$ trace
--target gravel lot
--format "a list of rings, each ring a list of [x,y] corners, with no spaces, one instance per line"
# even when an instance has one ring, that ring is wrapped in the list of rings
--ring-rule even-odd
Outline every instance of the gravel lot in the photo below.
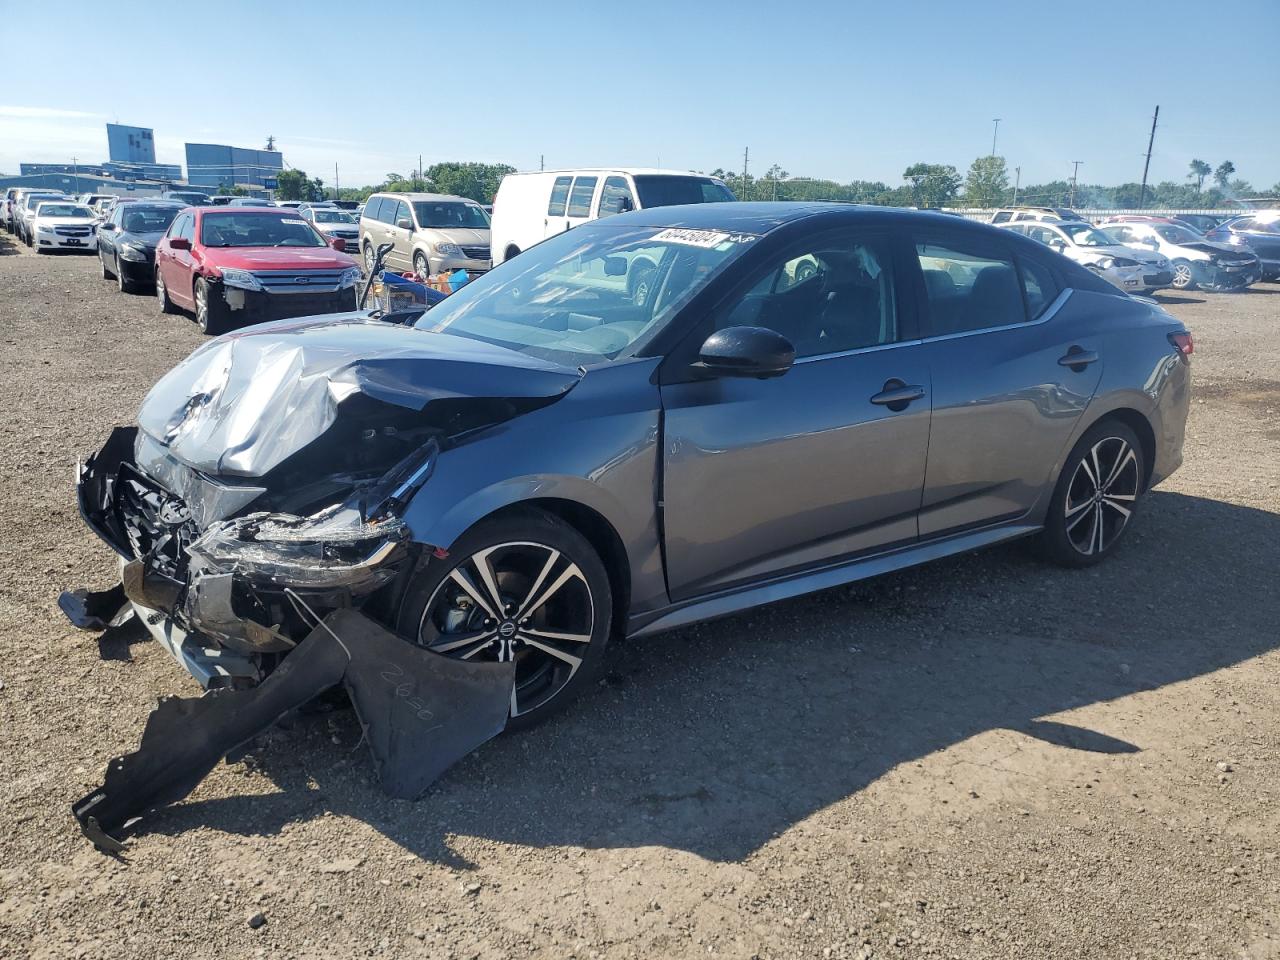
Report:
[[[68,805],[98,781],[108,757],[133,748],[157,696],[196,688],[154,643],[102,658],[93,637],[68,627],[55,602],[64,586],[106,586],[115,579],[112,556],[80,523],[70,480],[75,457],[98,448],[112,425],[129,422],[149,385],[202,340],[190,321],[160,315],[151,297],[119,295],[90,257],[36,256],[0,235],[0,718],[0,957],[367,957],[872,957],[1280,957],[1280,284],[1237,295],[1189,294],[1161,298],[1196,332],[1196,391],[1184,468],[1149,497],[1121,553],[1095,571],[1067,572],[1042,565],[1016,544],[617,648],[606,681],[572,711],[533,732],[500,738],[459,764],[419,803],[385,799],[349,714],[317,715],[271,735],[243,762],[220,766],[185,803],[154,817],[120,862],[96,853],[78,833]]]

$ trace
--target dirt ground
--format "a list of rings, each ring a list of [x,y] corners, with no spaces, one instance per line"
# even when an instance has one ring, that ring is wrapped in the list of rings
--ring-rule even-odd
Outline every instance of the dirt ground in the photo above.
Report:
[[[160,647],[143,642],[104,660],[92,636],[70,628],[55,604],[61,588],[112,583],[113,559],[77,517],[71,467],[117,424],[130,422],[148,386],[203,339],[185,318],[160,315],[152,297],[120,295],[89,257],[37,257],[0,232],[0,939],[0,957],[560,958],[1280,957],[1280,284],[1233,296],[1195,293],[1160,298],[1196,333],[1195,394],[1184,468],[1148,497],[1123,549],[1100,569],[1073,573],[1046,566],[1015,544],[616,648],[601,687],[549,725],[493,741],[457,766],[416,804],[385,799],[350,714],[317,715],[269,736],[245,761],[221,766],[184,803],[153,817],[119,862],[95,852],[78,833],[68,805],[98,782],[109,757],[133,749],[157,697],[197,690]]]

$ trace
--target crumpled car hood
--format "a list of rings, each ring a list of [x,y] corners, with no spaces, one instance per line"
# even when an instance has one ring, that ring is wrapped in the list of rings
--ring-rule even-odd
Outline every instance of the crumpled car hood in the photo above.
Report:
[[[201,473],[233,477],[260,477],[322,436],[337,419],[343,403],[358,395],[408,410],[422,411],[434,400],[469,398],[557,399],[580,380],[580,372],[493,345],[368,318],[361,314],[339,314],[264,324],[225,335],[200,347],[153,386],[140,408],[138,425],[173,457]]]

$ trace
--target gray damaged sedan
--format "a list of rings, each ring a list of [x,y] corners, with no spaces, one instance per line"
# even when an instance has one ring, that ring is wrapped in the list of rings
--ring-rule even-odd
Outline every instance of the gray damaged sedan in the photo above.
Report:
[[[81,468],[78,495],[85,522],[120,555],[121,584],[102,592],[65,592],[60,603],[77,626],[112,631],[145,628],[206,688],[204,697],[162,700],[135,752],[111,762],[103,785],[73,806],[84,832],[109,849],[145,810],[182,798],[217,761],[279,718],[331,688],[344,687],[360,717],[384,789],[415,797],[452,762],[501,730],[539,722],[588,684],[611,638],[640,636],[1020,537],[1037,536],[1049,558],[1075,568],[1097,563],[1119,546],[1145,492],[1180,466],[1189,398],[1192,337],[1178,320],[1031,240],[951,217],[844,205],[742,203],[660,208],[607,217],[543,242],[424,312],[334,315],[255,326],[206,343],[152,388],[134,426],[119,428]]]

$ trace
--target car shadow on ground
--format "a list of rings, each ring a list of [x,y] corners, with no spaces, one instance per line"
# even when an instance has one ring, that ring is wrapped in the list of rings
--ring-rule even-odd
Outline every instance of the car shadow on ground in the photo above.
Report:
[[[273,794],[190,801],[146,820],[148,833],[179,834],[201,825],[243,835],[273,834],[292,822],[328,813],[364,820],[403,847],[429,859],[458,864],[447,837],[457,834],[532,846],[632,847],[658,845],[725,861],[739,861],[794,823],[861,790],[900,764],[920,759],[989,730],[1009,730],[1062,748],[1114,754],[1141,752],[1144,743],[1045,717],[1198,677],[1276,648],[1280,606],[1273,580],[1280,563],[1280,518],[1269,512],[1181,494],[1154,492],[1121,551],[1099,567],[1077,572],[1046,566],[1018,543],[942,562],[619,647],[600,688],[557,718],[530,732],[498,738],[456,766],[419,802],[394,801],[382,796],[350,712],[307,719],[250,758],[280,789]],[[1232,573],[1214,577],[1212,591],[1197,589],[1197,570],[1215,567]]]
[[[10,256],[17,255],[21,252],[20,247],[20,242],[16,235],[10,234],[6,231],[0,229],[0,256]]]

